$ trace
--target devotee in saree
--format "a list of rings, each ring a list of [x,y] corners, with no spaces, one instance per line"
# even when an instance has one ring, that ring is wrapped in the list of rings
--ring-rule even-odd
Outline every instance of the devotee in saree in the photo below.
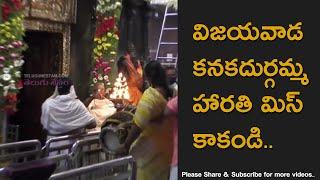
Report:
[[[103,83],[97,83],[94,88],[93,93],[94,94],[94,98],[90,103],[88,106],[88,109],[93,116],[94,116],[96,120],[97,125],[98,126],[94,129],[99,131],[101,130],[101,126],[105,120],[114,114],[117,110],[115,107],[113,102],[109,100],[105,97],[106,92],[105,91],[105,87]]]
[[[172,151],[172,130],[164,119],[163,115],[167,104],[167,100],[171,97],[171,92],[169,88],[165,71],[161,65],[161,64],[155,61],[152,61],[146,65],[144,74],[150,86],[143,94],[137,106],[136,112],[135,112],[128,136],[124,144],[129,149],[130,147],[130,153],[135,159],[137,163],[137,179],[142,180],[165,180],[169,178],[169,173]]]
[[[57,84],[54,92],[52,96],[45,100],[42,106],[41,122],[48,135],[47,139],[58,136],[76,134],[80,133],[85,132],[85,129],[91,129],[96,127],[96,121],[94,117],[90,113],[82,102],[78,99],[71,79],[65,77],[57,79]],[[62,145],[69,142],[59,142],[59,144],[52,144],[52,146],[57,146]]]
[[[138,103],[142,95],[143,79],[141,73],[138,72],[142,69],[140,65],[138,63],[137,68],[136,68],[132,62],[130,56],[128,55],[124,56],[121,56],[118,61],[117,64],[118,69],[118,73],[122,73],[126,79],[127,80],[128,90],[130,98],[129,100],[130,104],[135,105],[135,107]]]

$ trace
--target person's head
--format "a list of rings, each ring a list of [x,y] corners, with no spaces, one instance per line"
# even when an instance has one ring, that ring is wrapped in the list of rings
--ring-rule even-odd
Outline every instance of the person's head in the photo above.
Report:
[[[150,61],[146,66],[144,70],[144,74],[146,79],[152,87],[157,88],[161,88],[166,91],[165,92],[167,97],[171,97],[172,93],[168,85],[167,77],[166,73],[164,69],[160,63],[155,61]]]
[[[70,78],[66,77],[60,77],[62,78],[58,78],[57,81],[57,88],[59,95],[65,95],[70,93],[70,88],[73,84],[72,80]]]
[[[166,70],[167,78],[168,76],[169,85],[171,85],[177,82],[177,73],[175,67],[170,66],[172,67],[167,67]]]
[[[105,94],[106,92],[104,83],[96,83],[94,87],[93,92],[94,98],[98,99],[106,97],[105,96]]]
[[[118,73],[122,73],[128,80],[129,74],[129,69],[128,65],[129,66],[127,58],[130,58],[127,56],[121,56],[118,61],[117,63]]]

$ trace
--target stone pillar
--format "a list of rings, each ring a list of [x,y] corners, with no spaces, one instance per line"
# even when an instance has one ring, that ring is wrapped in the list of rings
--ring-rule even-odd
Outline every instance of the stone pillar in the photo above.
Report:
[[[89,81],[92,58],[93,45],[93,41],[95,30],[95,14],[94,9],[96,5],[96,0],[77,0],[77,23],[71,26],[71,77],[74,81],[75,88],[78,96],[80,100],[84,100],[85,98],[89,96]]]

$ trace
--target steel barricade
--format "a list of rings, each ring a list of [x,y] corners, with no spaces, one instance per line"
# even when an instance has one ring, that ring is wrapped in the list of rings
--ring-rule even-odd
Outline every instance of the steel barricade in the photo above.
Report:
[[[55,173],[65,171],[71,169],[72,167],[69,154],[71,153],[71,149],[75,142],[80,139],[83,139],[91,137],[98,137],[100,133],[100,131],[94,131],[90,132],[76,135],[69,135],[57,137],[52,138],[48,140],[47,141],[45,145],[42,149],[43,155],[43,157],[47,157],[52,160],[56,162],[57,166]]]
[[[39,140],[28,140],[26,141],[22,141],[10,143],[0,144],[0,164],[5,165],[12,163],[24,162],[32,160],[40,159],[41,155],[41,144]]]
[[[13,142],[17,142],[19,139],[19,125],[8,124],[7,126],[7,130],[6,134],[7,138],[6,138],[8,143]]]
[[[72,135],[68,135],[51,138],[52,139],[47,140],[45,146],[44,145],[42,149],[43,153],[43,156],[49,156],[50,153],[55,152],[57,153],[55,154],[61,154],[62,151],[66,151],[67,149],[67,153],[71,153],[71,149],[76,140],[82,139],[88,137],[95,136],[99,136],[100,132],[101,131],[91,131],[93,132],[82,133],[84,134]],[[52,147],[52,144],[55,143],[63,142],[64,141],[70,141],[70,143],[68,143],[61,145]]]
[[[84,166],[90,165],[96,163],[107,160],[106,158],[106,154],[103,150],[100,143],[99,137],[92,137],[76,141],[72,147],[71,153],[69,154],[69,158],[72,164],[72,168],[78,168]]]
[[[98,163],[107,161],[108,160],[108,156],[107,155],[103,150],[101,146],[99,137],[91,137],[82,140],[78,140],[72,147],[72,151],[69,155],[69,164],[72,169],[74,168],[78,168]],[[89,175],[85,175],[85,177],[81,177],[80,180],[92,179],[94,177],[98,178],[96,177],[104,176],[105,172],[101,171]]]
[[[52,175],[49,179],[50,180],[63,180],[71,178],[74,179],[89,174],[91,174],[96,171],[106,171],[114,168],[120,166],[129,165],[126,172],[117,173],[112,175],[107,175],[98,177],[90,178],[85,178],[85,180],[113,180],[111,179],[118,180],[128,179],[131,180],[135,180],[136,174],[136,165],[134,160],[132,156],[127,156],[125,157],[124,157],[108,161],[83,167],[78,168],[63,172]]]

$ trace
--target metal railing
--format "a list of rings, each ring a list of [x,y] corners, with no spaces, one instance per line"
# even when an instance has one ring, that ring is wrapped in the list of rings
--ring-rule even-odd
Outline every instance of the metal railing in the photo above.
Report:
[[[12,163],[17,163],[40,159],[41,158],[52,160],[57,163],[57,168],[52,178],[63,176],[64,178],[64,173],[78,172],[82,175],[78,179],[98,179],[102,177],[102,179],[106,179],[133,177],[131,173],[135,173],[135,165],[131,156],[112,160],[111,159],[119,157],[112,154],[106,153],[101,146],[99,136],[98,136],[100,132],[92,132],[80,135],[65,136],[53,138],[47,141],[45,146],[41,149],[41,143],[37,140],[21,141],[12,143],[0,144],[0,166],[6,166]],[[81,138],[75,142],[76,143],[64,145],[57,147],[51,147],[52,143],[73,139],[75,140]],[[50,155],[50,153],[56,151],[58,152],[69,148],[68,153],[63,153],[54,155]],[[84,174],[90,171],[91,173]]]
[[[61,154],[62,151],[64,151],[68,150],[68,153],[72,152],[70,151],[75,141],[81,139],[88,137],[95,136],[99,136],[100,132],[101,131],[94,131],[90,132],[76,135],[68,135],[51,138],[52,139],[47,140],[45,146],[44,145],[42,149],[43,153],[43,156],[50,156],[48,155],[52,152],[56,152],[56,154]],[[71,141],[68,143],[64,143],[66,144],[56,146],[52,146],[53,142],[54,143],[64,142],[65,141]]]
[[[5,141],[9,143],[12,142],[17,142],[19,139],[19,125],[8,124],[7,126],[6,139],[8,141]]]
[[[94,179],[97,180],[109,179],[107,180],[116,179],[126,179],[135,180],[136,174],[136,165],[134,160],[132,156],[127,156],[125,157],[116,159],[100,163],[74,169],[67,171],[55,174],[50,177],[49,180],[64,180],[68,178],[76,178],[80,176],[85,175],[98,171],[104,170],[104,171],[113,169],[113,168],[126,165],[129,165],[126,172],[124,172],[116,173],[112,175],[101,176],[98,178],[95,177]],[[86,180],[90,180],[92,178],[86,178]]]
[[[2,144],[0,144],[0,163],[11,163],[24,162],[37,159],[40,159],[41,155],[41,144],[39,140],[29,140],[27,141],[22,141],[10,143]]]
[[[48,140],[47,141],[44,147],[42,148],[43,156],[56,162],[57,166],[55,173],[56,173],[68,170],[72,168],[73,168],[73,164],[71,156],[72,152],[72,148],[77,141],[84,139],[94,137],[98,138],[100,133],[100,131],[93,131],[91,132],[74,135],[68,135],[57,137],[52,138]]]
[[[58,137],[52,138],[47,141],[44,147],[41,147],[41,144],[39,140],[31,140],[14,142],[10,143],[0,144],[0,167],[8,165],[12,163],[19,163],[34,160],[40,159],[41,157],[46,158],[53,160],[57,163],[58,167],[56,172],[63,171],[67,170],[71,168],[69,160],[72,153],[71,150],[76,141],[76,140],[90,138],[90,137],[99,138],[100,131],[95,131],[77,135],[69,135]],[[53,146],[53,145],[65,141],[71,143],[60,143],[62,144],[57,146]],[[60,164],[63,164],[63,168],[61,168]],[[55,154],[49,154],[53,152]]]
[[[108,160],[107,155],[103,150],[101,146],[99,137],[92,137],[76,141],[73,145],[71,151],[69,155],[69,160],[72,168],[78,168],[84,166],[90,165],[95,163],[99,163],[99,162]]]

